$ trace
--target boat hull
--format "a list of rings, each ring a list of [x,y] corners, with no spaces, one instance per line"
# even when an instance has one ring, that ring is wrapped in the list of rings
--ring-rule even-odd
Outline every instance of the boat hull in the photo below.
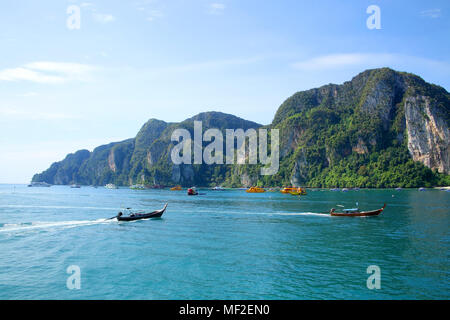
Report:
[[[166,204],[163,209],[154,211],[154,212],[143,214],[137,214],[133,216],[117,216],[117,220],[120,221],[132,221],[144,219],[155,218],[160,218],[164,213],[166,209],[167,205],[168,204]]]
[[[383,212],[383,211],[386,206],[386,204],[384,204],[384,205],[381,209],[370,211],[361,212],[357,212],[345,213],[335,212],[333,208],[330,212],[331,217],[332,216],[339,216],[354,217],[373,216],[377,216]]]

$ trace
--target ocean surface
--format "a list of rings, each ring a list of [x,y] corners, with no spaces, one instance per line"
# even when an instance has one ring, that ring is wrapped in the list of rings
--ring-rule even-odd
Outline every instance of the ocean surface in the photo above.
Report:
[[[87,187],[74,189],[64,186],[53,186],[49,188],[28,188],[24,185],[0,185],[0,299],[450,299],[450,271],[449,260],[450,192],[435,190],[370,190],[350,191],[308,190],[308,195],[299,197],[273,192],[249,195],[242,190],[220,191],[203,190],[205,195],[187,196],[185,191],[110,189]],[[105,219],[115,215],[123,207],[152,210],[161,209],[166,201],[169,205],[162,219],[121,222]],[[387,207],[381,216],[364,218],[332,217],[322,214],[339,205],[354,207],[357,201],[361,209],[377,209],[387,202]],[[68,266],[79,266],[81,289],[68,289]],[[369,289],[367,267],[377,265],[380,271],[380,289]]]

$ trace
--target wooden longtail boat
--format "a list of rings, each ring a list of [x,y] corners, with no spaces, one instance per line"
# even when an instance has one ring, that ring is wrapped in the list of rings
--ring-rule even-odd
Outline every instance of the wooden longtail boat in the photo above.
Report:
[[[370,211],[361,211],[357,210],[358,211],[339,212],[341,213],[335,212],[335,208],[332,208],[330,211],[330,215],[333,216],[349,216],[353,217],[370,216],[376,216],[380,214],[384,209],[386,206],[386,204],[384,204],[384,205],[381,209]]]
[[[165,211],[168,204],[166,203],[163,209],[154,211],[149,213],[131,213],[131,214],[127,216],[123,216],[123,212],[119,212],[117,216],[116,217],[118,221],[131,221],[143,219],[154,218],[158,218],[162,216]]]

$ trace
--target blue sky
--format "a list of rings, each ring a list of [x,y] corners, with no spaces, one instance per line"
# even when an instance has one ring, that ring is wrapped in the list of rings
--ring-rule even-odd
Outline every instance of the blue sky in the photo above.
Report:
[[[418,74],[426,80],[450,89],[450,1],[379,1],[375,0],[311,1],[195,0],[147,0],[125,1],[111,0],[63,1],[3,0],[0,5],[0,37],[2,46],[0,52],[0,183],[27,183],[34,173],[44,170],[53,162],[64,158],[66,154],[84,148],[91,150],[98,145],[133,137],[148,118],[156,118],[168,121],[180,121],[203,111],[216,110],[229,113],[264,124],[270,123],[279,105],[294,92],[332,83],[343,83],[365,69],[385,66]],[[368,29],[366,8],[377,4],[381,13],[381,29]],[[80,29],[67,28],[67,8],[73,4],[80,9]]]

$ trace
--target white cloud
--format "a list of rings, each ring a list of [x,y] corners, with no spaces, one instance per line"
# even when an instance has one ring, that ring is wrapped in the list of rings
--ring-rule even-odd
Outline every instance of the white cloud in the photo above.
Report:
[[[441,9],[427,9],[429,10],[424,10],[420,12],[420,15],[423,17],[432,18],[434,18],[432,19],[441,17]]]
[[[94,20],[100,23],[106,24],[107,23],[115,21],[115,17],[113,15],[109,14],[105,14],[95,13],[93,16]]]
[[[73,80],[82,81],[86,81],[90,79],[90,73],[95,69],[93,66],[76,63],[41,61],[37,62],[29,63],[19,67],[0,70],[0,81],[27,81],[46,84],[58,84]]]
[[[5,69],[0,71],[0,81],[19,81],[23,80],[28,81],[39,83],[49,83],[53,84],[60,83],[64,82],[64,78],[60,76],[56,76],[44,74],[39,72],[21,67],[17,67],[19,68]]]
[[[208,12],[211,14],[222,14],[226,7],[225,4],[221,3],[211,3],[210,5],[209,3]]]
[[[315,57],[294,63],[293,68],[304,71],[326,70],[337,69],[342,69],[350,67],[367,68],[383,67],[387,66],[416,65],[421,65],[448,71],[449,67],[448,63],[424,58],[411,56],[400,54],[376,53],[339,53],[337,54],[332,54]]]

